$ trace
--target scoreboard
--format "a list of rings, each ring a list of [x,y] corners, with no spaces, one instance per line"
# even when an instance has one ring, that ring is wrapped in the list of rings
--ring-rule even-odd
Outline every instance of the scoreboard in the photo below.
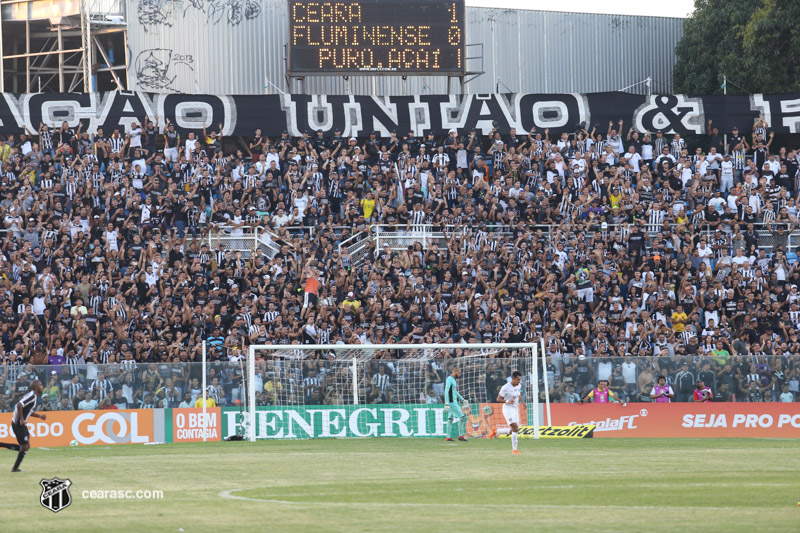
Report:
[[[327,2],[323,1],[288,0],[289,23],[288,70],[290,75],[373,74],[421,75],[426,74],[456,75],[465,73],[465,11],[464,0],[344,0]]]

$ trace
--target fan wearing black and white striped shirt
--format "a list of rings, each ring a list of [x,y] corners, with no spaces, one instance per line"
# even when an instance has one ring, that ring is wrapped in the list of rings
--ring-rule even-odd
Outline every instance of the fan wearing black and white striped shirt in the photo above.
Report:
[[[426,222],[426,218],[427,214],[422,209],[422,204],[416,203],[418,204],[414,204],[414,210],[410,214],[408,223],[406,229],[410,229],[411,226],[417,226],[413,229],[418,230],[422,230],[421,226],[423,226]]]
[[[76,397],[79,391],[84,389],[83,384],[80,383],[79,378],[76,372],[73,376],[71,381],[67,385],[65,389],[67,398],[71,400]]]
[[[45,414],[39,414],[34,412],[37,403],[37,399],[41,394],[43,390],[43,384],[38,380],[34,380],[30,385],[30,390],[16,404],[12,418],[11,428],[17,439],[18,444],[0,443],[0,447],[12,450],[18,451],[18,455],[11,472],[20,472],[19,467],[27,452],[30,448],[29,437],[29,433],[26,424],[29,417],[38,418],[42,420],[46,419]]]
[[[675,134],[670,144],[670,152],[674,157],[678,158],[686,148],[686,144],[685,140],[680,137],[680,134]]]
[[[98,395],[98,402],[100,402],[107,397],[112,397],[114,388],[110,380],[106,379],[104,372],[98,372],[97,379],[90,385],[89,390],[96,391]]]
[[[384,393],[391,388],[391,376],[387,374],[385,366],[381,365],[378,370],[373,376],[373,385],[383,393]]]
[[[40,143],[40,147],[43,152],[51,154],[51,157],[54,157],[54,148],[53,144],[52,135],[49,129],[46,125],[42,125],[39,131]]]
[[[309,398],[315,389],[319,388],[321,384],[321,380],[317,375],[316,369],[309,369],[306,377],[302,379],[302,384],[305,395],[307,399]]]
[[[663,223],[667,213],[662,209],[660,203],[656,202],[649,207],[646,213],[648,217],[648,231],[659,231]]]

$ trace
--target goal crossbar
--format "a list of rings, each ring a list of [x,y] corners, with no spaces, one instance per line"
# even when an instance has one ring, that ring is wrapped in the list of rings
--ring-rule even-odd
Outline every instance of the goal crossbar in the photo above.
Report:
[[[279,351],[302,350],[332,350],[336,351],[351,350],[372,350],[377,351],[388,350],[441,349],[526,349],[537,348],[538,342],[530,343],[443,343],[397,344],[302,344],[280,345],[251,345],[250,350],[253,354],[256,350]]]

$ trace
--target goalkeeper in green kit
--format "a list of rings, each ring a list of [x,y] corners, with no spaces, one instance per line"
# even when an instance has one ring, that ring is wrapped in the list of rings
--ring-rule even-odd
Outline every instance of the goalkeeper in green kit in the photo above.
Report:
[[[447,418],[446,441],[454,441],[453,434],[453,427],[455,424],[458,440],[462,441],[466,441],[465,435],[466,431],[466,417],[457,401],[466,401],[457,390],[457,380],[461,374],[461,368],[454,368],[446,380],[445,391],[445,415]]]

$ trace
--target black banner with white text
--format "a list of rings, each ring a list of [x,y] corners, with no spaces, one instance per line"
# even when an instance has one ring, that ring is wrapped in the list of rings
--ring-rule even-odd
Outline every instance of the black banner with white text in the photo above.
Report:
[[[383,137],[395,130],[401,138],[412,131],[419,136],[431,131],[441,136],[453,128],[464,134],[474,129],[486,134],[496,125],[502,134],[513,128],[519,133],[549,129],[550,134],[575,131],[579,124],[605,134],[610,121],[619,130],[619,120],[623,121],[622,134],[632,126],[638,131],[690,134],[708,134],[708,121],[723,134],[738,126],[741,133],[750,133],[759,115],[775,133],[800,133],[800,93],[739,95],[727,96],[655,95],[647,96],[622,93],[558,94],[427,95],[376,97],[372,96],[287,94],[283,95],[233,96],[109,92],[85,94],[2,94],[0,101],[0,133],[22,133],[24,127],[35,133],[42,121],[51,127],[67,121],[72,129],[83,123],[83,130],[93,134],[100,127],[107,136],[118,128],[123,132],[135,121],[158,117],[162,127],[168,117],[180,132],[201,131],[204,124],[217,131],[221,123],[223,135],[251,135],[259,127],[265,136],[279,136],[284,130],[293,136],[322,129],[328,135],[340,130],[342,136],[366,136],[373,130]]]

